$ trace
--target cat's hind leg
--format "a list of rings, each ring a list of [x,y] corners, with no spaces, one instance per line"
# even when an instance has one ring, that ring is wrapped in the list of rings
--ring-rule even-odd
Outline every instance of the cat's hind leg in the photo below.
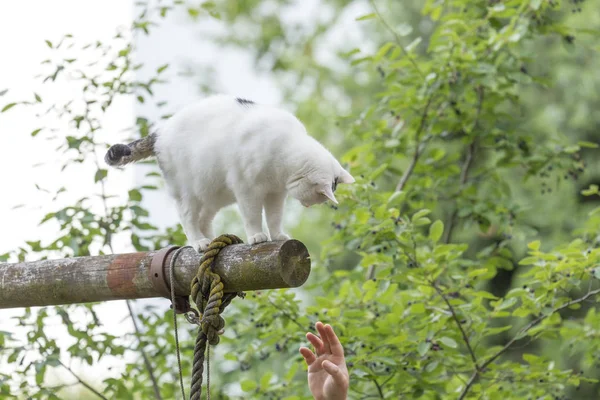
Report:
[[[176,198],[176,206],[179,216],[181,224],[188,240],[188,244],[194,247],[198,251],[205,251],[210,243],[211,239],[208,238],[202,230],[203,221],[201,220],[200,205],[191,201],[184,201],[186,199]]]
[[[206,251],[213,237],[212,223],[215,216],[218,210],[203,206],[200,210],[198,214],[198,229],[197,231],[199,239],[196,240],[196,249],[199,251]]]

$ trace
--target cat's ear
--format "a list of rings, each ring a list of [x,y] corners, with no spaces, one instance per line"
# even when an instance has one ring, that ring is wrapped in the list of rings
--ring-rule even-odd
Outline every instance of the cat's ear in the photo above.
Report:
[[[339,203],[338,202],[335,197],[333,192],[332,189],[331,185],[324,185],[317,191],[321,194],[325,196],[330,200],[337,205]]]
[[[355,180],[351,174],[349,173],[344,169],[343,168],[338,181],[340,183],[350,184],[355,182]]]

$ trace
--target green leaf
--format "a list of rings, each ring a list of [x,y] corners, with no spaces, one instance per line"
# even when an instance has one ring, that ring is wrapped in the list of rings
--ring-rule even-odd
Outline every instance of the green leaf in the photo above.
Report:
[[[97,182],[102,180],[103,179],[107,176],[108,171],[104,169],[98,169],[95,174],[94,182],[97,183]]]
[[[534,10],[538,10],[542,2],[542,0],[530,0],[530,7]]]
[[[485,291],[477,291],[473,293],[474,296],[479,297],[486,299],[497,299],[497,297],[490,293]]]
[[[418,219],[427,215],[431,213],[431,210],[427,209],[424,209],[420,210],[413,215],[411,220],[414,222]]]
[[[599,186],[595,184],[591,184],[589,188],[587,189],[583,189],[581,192],[582,195],[587,196],[588,196],[600,193],[599,192]]]
[[[266,372],[262,377],[260,380],[260,386],[263,390],[267,390],[269,388],[269,384],[273,374],[272,372]]]
[[[424,304],[420,303],[414,303],[410,308],[410,312],[413,314],[421,314],[425,313],[426,310]]]
[[[539,260],[537,257],[526,257],[519,261],[520,266],[521,265],[531,265],[535,264],[540,261]]]
[[[511,307],[517,303],[517,299],[516,297],[513,297],[506,299],[500,303],[501,304],[494,309],[496,310],[503,310],[507,309]]]
[[[539,365],[541,360],[540,357],[532,354],[531,354],[526,353],[522,355],[523,360],[532,365],[538,364]]]
[[[43,129],[39,128],[31,132],[31,136],[34,137],[38,135],[38,133]]]
[[[437,220],[432,224],[431,225],[429,231],[429,238],[432,242],[437,243],[441,237],[443,233],[444,229],[444,225],[442,221],[441,220]]]
[[[421,218],[419,218],[415,220],[413,220],[413,224],[416,226],[420,226],[427,225],[431,224],[431,220],[429,218],[425,217]]]
[[[132,201],[138,202],[142,200],[142,194],[137,189],[133,189],[129,191],[129,199]]]
[[[578,144],[580,147],[587,148],[598,148],[599,146],[599,144],[593,142],[585,141],[579,141]]]
[[[424,356],[430,348],[432,343],[423,341],[424,342],[420,342],[417,348],[417,350],[420,356]]]
[[[380,166],[368,176],[370,180],[374,180],[376,179],[387,169],[388,165],[389,164],[385,163],[384,164]]]
[[[395,44],[390,42],[388,42],[382,46],[375,55],[373,59],[375,60],[373,61],[377,61],[381,60],[390,49],[395,46]]]
[[[512,325],[507,325],[509,326],[505,326],[496,328],[486,328],[484,334],[484,336],[490,336],[498,334],[506,331],[511,329],[512,327]]]
[[[377,14],[375,13],[369,13],[371,14],[364,15],[355,19],[357,21],[361,21],[371,19],[373,19],[377,17]]]
[[[40,96],[36,93],[34,93],[35,100],[40,103],[42,102],[42,100]]]
[[[446,346],[452,348],[457,348],[457,343],[454,339],[447,337],[442,337],[438,340]]]
[[[18,104],[16,103],[10,103],[6,105],[5,105],[0,112],[4,112],[7,111],[16,105]]]
[[[255,381],[250,380],[246,379],[246,380],[241,381],[241,387],[243,391],[248,392],[254,391],[257,387],[257,385]]]
[[[365,56],[367,57],[362,57],[354,60],[351,62],[351,66],[355,66],[360,64],[361,63],[373,60],[371,56]]]
[[[285,380],[288,381],[294,380],[293,379],[296,374],[296,373],[300,367],[299,368],[300,363],[294,362],[291,366],[287,372],[285,376]]]
[[[527,245],[529,249],[536,251],[539,250],[541,242],[538,240],[531,242]]]
[[[388,201],[388,205],[393,206],[394,206],[398,205],[402,203],[406,197],[406,192],[402,191],[396,191],[389,197]]]
[[[564,148],[564,152],[568,154],[573,154],[578,152],[579,150],[580,152],[580,147],[577,145],[572,145]]]
[[[438,360],[434,360],[434,361],[426,365],[425,369],[427,372],[431,372],[435,370],[439,364],[439,362]]]
[[[385,291],[385,292],[379,295],[378,295],[376,300],[381,304],[387,305],[391,305],[393,301],[394,303],[396,292],[397,294],[398,287],[398,283],[394,283],[389,285],[389,286]],[[329,314],[331,317],[331,312]]]

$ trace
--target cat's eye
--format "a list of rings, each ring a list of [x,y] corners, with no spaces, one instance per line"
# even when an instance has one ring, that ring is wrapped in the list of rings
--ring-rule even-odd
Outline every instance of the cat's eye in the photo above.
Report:
[[[332,184],[332,191],[335,192],[337,187],[338,180],[337,176],[334,180],[334,182]]]

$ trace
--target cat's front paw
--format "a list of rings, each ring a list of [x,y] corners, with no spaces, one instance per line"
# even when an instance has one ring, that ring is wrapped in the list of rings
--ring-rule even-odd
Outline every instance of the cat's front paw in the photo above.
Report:
[[[202,239],[196,240],[192,245],[197,252],[205,252],[208,248],[212,240],[205,238]]]
[[[261,232],[248,237],[248,243],[251,245],[260,243],[268,241],[268,237],[265,233]]]
[[[271,240],[274,241],[286,241],[290,239],[290,236],[282,232],[280,232],[272,235]]]

